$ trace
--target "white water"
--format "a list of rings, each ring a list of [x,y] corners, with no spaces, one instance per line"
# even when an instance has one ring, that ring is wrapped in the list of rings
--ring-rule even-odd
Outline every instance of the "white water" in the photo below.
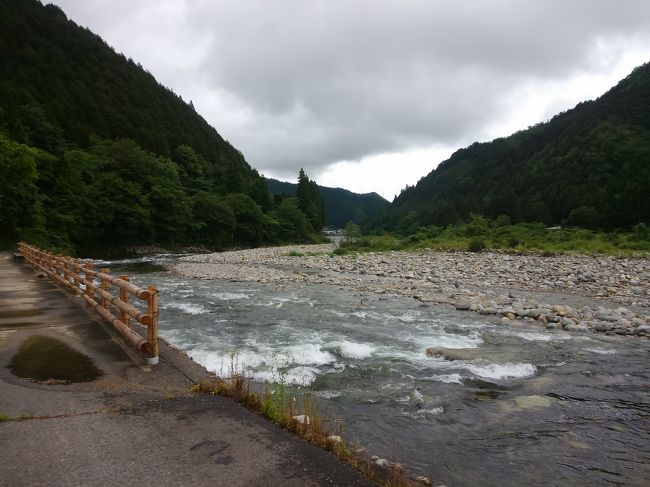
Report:
[[[493,363],[488,363],[484,364],[478,363],[465,363],[463,364],[454,364],[454,367],[465,369],[481,378],[498,380],[530,377],[535,374],[537,369],[534,365],[527,363],[505,363],[501,364]]]

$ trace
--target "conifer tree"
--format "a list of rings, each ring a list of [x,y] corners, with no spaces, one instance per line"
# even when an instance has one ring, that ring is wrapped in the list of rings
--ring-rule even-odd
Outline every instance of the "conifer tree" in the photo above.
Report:
[[[298,200],[298,208],[304,213],[314,232],[320,232],[324,225],[326,217],[325,212],[324,203],[319,190],[318,186],[315,181],[311,181],[305,173],[302,167],[299,172],[298,183],[296,191],[296,196]]]

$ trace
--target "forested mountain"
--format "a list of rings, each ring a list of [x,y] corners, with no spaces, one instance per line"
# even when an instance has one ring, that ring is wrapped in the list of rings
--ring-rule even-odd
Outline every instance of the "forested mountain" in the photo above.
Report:
[[[377,215],[388,208],[389,202],[376,193],[359,194],[340,188],[334,188],[319,186],[325,209],[326,217],[325,225],[337,228],[344,228],[349,221],[360,224],[372,217]],[[283,194],[291,196],[295,195],[297,184],[267,178],[267,185],[272,194]]]
[[[22,238],[47,246],[70,250],[113,251],[131,246],[154,244],[201,244],[217,248],[239,245],[253,246],[267,243],[314,240],[317,230],[298,207],[298,201],[284,202],[282,208],[275,204],[263,178],[249,166],[242,154],[227,142],[188,103],[162,86],[136,62],[115,52],[100,37],[70,21],[58,7],[33,0],[0,0],[0,243],[7,246]]]
[[[475,143],[456,152],[415,185],[401,192],[388,213],[370,223],[369,227],[376,231],[387,230],[405,234],[413,233],[419,227],[430,225],[441,226],[468,221],[472,213],[492,218],[505,214],[514,222],[542,222],[546,224],[566,224],[595,229],[628,228],[640,222],[650,223],[650,63],[637,68],[627,77],[597,100],[584,102],[544,123],[487,143]]]

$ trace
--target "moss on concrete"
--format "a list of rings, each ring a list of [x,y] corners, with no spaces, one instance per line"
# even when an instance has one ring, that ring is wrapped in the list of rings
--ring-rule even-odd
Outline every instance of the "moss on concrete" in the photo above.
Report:
[[[89,382],[100,376],[101,372],[89,357],[73,349],[61,341],[48,337],[36,335],[29,338],[22,344],[19,351],[12,359],[9,367],[14,375],[39,382],[57,383]]]

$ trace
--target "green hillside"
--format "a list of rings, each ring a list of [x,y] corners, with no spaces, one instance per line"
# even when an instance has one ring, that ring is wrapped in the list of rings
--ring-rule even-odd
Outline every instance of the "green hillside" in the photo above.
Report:
[[[337,228],[344,228],[349,221],[360,224],[377,215],[388,208],[389,202],[376,193],[359,194],[340,188],[334,188],[319,186],[320,192],[323,199],[327,218],[325,225]],[[295,194],[297,185],[292,183],[267,178],[268,189],[274,194],[285,194],[291,196]]]
[[[215,248],[313,240],[320,229],[307,221],[297,202],[284,203],[283,209],[276,206],[263,178],[249,166],[241,153],[219,135],[189,104],[163,86],[137,63],[115,52],[100,37],[70,21],[58,7],[31,0],[1,0],[0,5],[0,244],[11,247],[20,238],[51,247],[72,251],[118,252],[128,247],[154,244],[167,245],[204,245]]]
[[[608,230],[631,227],[641,222],[650,223],[650,63],[637,68],[627,77],[597,100],[582,103],[544,123],[487,143],[476,143],[455,153],[415,185],[401,192],[388,213],[370,223],[369,228],[374,231],[386,230],[406,234],[414,233],[420,227],[432,225],[441,226],[466,222],[475,214],[494,219],[500,215],[506,215],[514,222],[539,222],[549,225],[566,224],[586,228]]]

